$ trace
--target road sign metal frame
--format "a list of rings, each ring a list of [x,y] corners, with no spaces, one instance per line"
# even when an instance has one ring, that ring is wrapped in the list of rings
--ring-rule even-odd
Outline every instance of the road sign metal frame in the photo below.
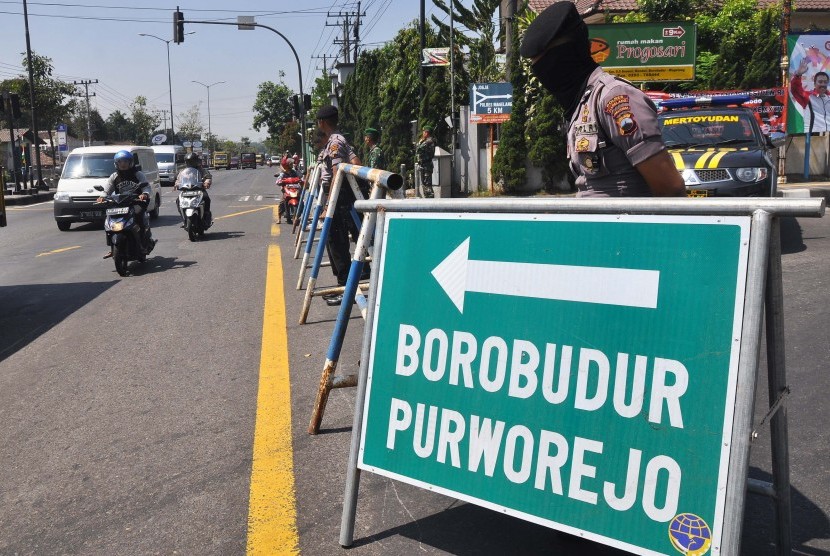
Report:
[[[385,212],[444,212],[598,214],[692,215],[722,215],[751,216],[751,222],[739,363],[725,506],[722,536],[718,553],[730,555],[739,553],[748,473],[755,391],[758,371],[762,326],[766,322],[768,384],[771,406],[786,386],[779,216],[822,217],[826,208],[824,199],[712,199],[702,200],[680,199],[570,199],[523,200],[519,199],[501,200],[372,200],[355,203],[356,210],[378,213],[377,228],[382,231],[386,224]],[[379,283],[379,272],[373,272],[370,283],[369,306],[364,334],[341,524],[340,543],[344,548],[352,545],[360,475],[358,464],[375,316],[375,304]],[[773,471],[773,483],[750,489],[775,497],[778,554],[789,554],[792,540],[786,405],[781,403],[771,422]],[[382,260],[382,242],[377,242],[375,260]]]

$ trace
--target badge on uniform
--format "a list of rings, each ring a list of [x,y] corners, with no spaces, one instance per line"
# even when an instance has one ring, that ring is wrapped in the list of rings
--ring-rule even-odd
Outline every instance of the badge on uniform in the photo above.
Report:
[[[576,146],[576,152],[587,152],[590,147],[590,143],[588,139],[583,137],[577,141]]]
[[[584,104],[583,107],[581,114],[581,121],[584,123],[588,121],[588,118],[590,114],[590,110],[588,104]]]
[[[600,169],[600,164],[599,155],[596,153],[587,153],[580,156],[580,163],[586,175],[593,175],[597,173]]]

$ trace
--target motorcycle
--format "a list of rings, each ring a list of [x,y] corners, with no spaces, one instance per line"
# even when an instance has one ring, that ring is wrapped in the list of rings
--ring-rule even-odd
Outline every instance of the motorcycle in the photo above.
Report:
[[[178,210],[183,222],[183,226],[187,232],[190,241],[196,241],[199,236],[204,236],[206,230],[213,224],[206,211],[205,202],[205,187],[197,169],[189,167],[181,172],[178,179],[178,186],[180,193],[177,202]]]
[[[140,184],[133,182],[121,182],[120,187],[121,192],[104,198],[103,203],[95,203],[106,206],[104,227],[106,234],[106,242],[110,249],[110,254],[104,258],[113,258],[116,271],[121,276],[126,276],[128,272],[128,263],[132,261],[145,262],[147,256],[155,246],[155,241],[150,239],[150,228],[146,226],[143,235],[137,218],[144,218],[149,201],[140,199],[141,189]],[[143,210],[140,215],[136,213],[135,206],[140,206]],[[103,187],[97,185],[95,189],[103,192]]]
[[[300,190],[302,185],[302,178],[298,177],[290,177],[277,180],[277,185],[282,188],[283,196],[282,203],[283,205],[287,223],[292,224],[297,212],[299,201]]]

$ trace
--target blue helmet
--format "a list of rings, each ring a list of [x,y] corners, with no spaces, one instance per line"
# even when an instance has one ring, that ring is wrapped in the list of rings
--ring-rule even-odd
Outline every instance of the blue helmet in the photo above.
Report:
[[[119,150],[114,156],[114,165],[117,170],[127,170],[133,167],[134,162],[132,153],[126,150]],[[120,167],[119,162],[123,161],[127,163],[126,167]]]

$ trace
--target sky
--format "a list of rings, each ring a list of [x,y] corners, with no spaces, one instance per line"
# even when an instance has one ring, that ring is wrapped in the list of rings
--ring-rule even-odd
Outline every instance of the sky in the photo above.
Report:
[[[98,80],[89,87],[91,105],[105,117],[116,109],[126,113],[135,96],[145,95],[151,108],[169,111],[167,46],[163,40],[172,40],[172,18],[177,4],[156,0],[137,2],[115,2],[108,0],[27,0],[31,51],[52,58],[54,76],[65,81]],[[265,81],[282,82],[296,92],[299,88],[297,62],[286,41],[268,29],[240,30],[234,25],[185,24],[186,37],[183,44],[169,43],[173,109],[177,123],[180,115],[198,104],[206,132],[208,124],[207,88],[192,81],[210,85],[210,129],[218,137],[237,141],[244,136],[257,141],[266,137],[266,128],[258,132],[252,128],[252,108],[259,84]],[[237,15],[254,16],[256,22],[276,29],[292,43],[299,57],[304,93],[310,93],[315,77],[322,75],[323,57],[335,58],[342,48],[333,41],[342,37],[340,13],[357,12],[357,1],[319,0],[246,0],[234,2],[211,0],[177,0],[186,20],[236,22]],[[361,43],[373,49],[392,39],[399,30],[419,17],[419,0],[361,0]],[[26,43],[22,0],[0,0],[0,80],[22,75]],[[445,17],[429,0],[425,0],[427,19],[433,13]],[[140,32],[155,35],[160,39],[140,36]]]

